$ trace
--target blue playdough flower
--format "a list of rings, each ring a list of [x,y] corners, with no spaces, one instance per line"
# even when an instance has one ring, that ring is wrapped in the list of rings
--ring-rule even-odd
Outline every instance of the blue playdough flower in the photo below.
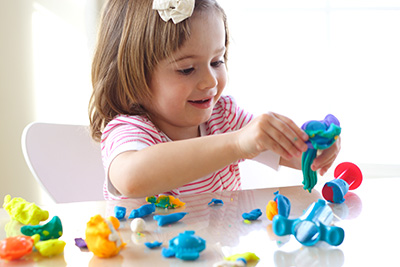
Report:
[[[328,114],[323,121],[316,121],[316,120],[305,122],[301,128],[309,135],[309,140],[307,141],[308,149],[302,156],[302,161],[303,181],[304,189],[310,192],[317,182],[317,176],[316,172],[311,170],[311,165],[315,158],[317,154],[317,149],[326,149],[330,147],[337,139],[341,132],[340,122],[334,115]]]

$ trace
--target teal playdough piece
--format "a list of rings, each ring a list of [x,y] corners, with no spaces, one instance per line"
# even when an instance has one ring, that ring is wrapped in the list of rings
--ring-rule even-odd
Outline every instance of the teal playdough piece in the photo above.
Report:
[[[54,216],[49,222],[43,225],[39,225],[29,226],[29,225],[21,227],[21,233],[27,236],[32,236],[36,234],[40,234],[40,239],[41,241],[53,239],[57,239],[62,236],[63,230],[61,221],[59,217],[58,216]]]
[[[243,213],[242,215],[243,219],[248,220],[257,220],[262,214],[261,210],[259,209],[255,209],[253,210],[248,213]]]
[[[312,189],[313,189],[317,182],[317,174],[315,170],[314,172],[311,168],[312,163],[316,157],[317,151],[316,149],[308,149],[307,151],[303,153],[302,158],[302,163],[303,181],[304,189],[309,191],[310,193]]]
[[[159,226],[162,226],[176,222],[182,219],[187,213],[185,212],[179,212],[175,213],[166,215],[155,215],[154,214],[153,219],[157,221]]]
[[[303,184],[305,190],[311,191],[317,183],[317,173],[310,168],[317,154],[317,150],[321,150],[326,149],[333,145],[337,139],[341,132],[340,123],[336,117],[330,114],[328,114],[323,121],[316,121],[316,120],[305,122],[301,128],[308,134],[309,140],[306,142],[308,146],[308,150],[302,154],[302,160]]]
[[[162,244],[162,242],[156,241],[152,242],[145,242],[144,245],[147,245],[145,246],[151,249],[160,247]]]
[[[156,207],[154,203],[150,204],[146,204],[137,209],[132,210],[128,218],[130,219],[141,218],[145,216],[149,215],[155,211],[155,207]]]

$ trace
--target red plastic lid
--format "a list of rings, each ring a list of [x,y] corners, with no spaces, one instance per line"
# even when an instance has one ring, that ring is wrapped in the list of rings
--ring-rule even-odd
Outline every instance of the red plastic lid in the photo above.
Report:
[[[353,190],[357,188],[361,185],[363,178],[362,172],[361,171],[358,166],[353,163],[349,162],[343,162],[337,166],[334,172],[334,177],[337,179],[341,179],[345,181],[349,184],[349,190]]]

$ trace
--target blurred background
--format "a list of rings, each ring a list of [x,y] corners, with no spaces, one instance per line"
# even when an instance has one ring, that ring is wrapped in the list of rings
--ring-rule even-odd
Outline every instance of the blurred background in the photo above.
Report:
[[[230,80],[225,93],[235,97],[240,106],[255,114],[270,111],[275,111],[291,118],[299,125],[311,119],[322,120],[329,112],[338,117],[342,125],[342,151],[336,162],[351,161],[359,165],[367,179],[400,175],[400,144],[398,140],[400,129],[399,115],[400,69],[400,0],[287,0],[283,1],[261,0],[249,0],[245,1],[219,0],[227,15],[232,38],[228,64]],[[91,91],[90,68],[98,20],[103,0],[0,0],[0,116],[1,120],[0,157],[0,197],[9,194],[22,197],[32,202],[47,203],[47,198],[29,171],[21,152],[21,135],[25,126],[33,121],[55,122],[77,124],[88,124],[87,108]],[[280,172],[271,171],[267,167],[249,161],[242,164],[243,188],[300,184],[302,180],[301,173],[282,168]],[[329,180],[333,177],[329,173],[322,178]]]

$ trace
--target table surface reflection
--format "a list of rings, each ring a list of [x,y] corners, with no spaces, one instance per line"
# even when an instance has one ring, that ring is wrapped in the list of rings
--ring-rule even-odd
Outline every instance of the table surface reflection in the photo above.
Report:
[[[260,259],[256,266],[392,266],[399,262],[398,255],[400,234],[398,230],[397,198],[400,178],[368,179],[356,190],[347,194],[345,203],[339,204],[330,204],[334,213],[334,224],[345,229],[345,239],[339,247],[330,246],[324,242],[320,242],[314,247],[304,247],[292,236],[277,237],[272,230],[272,223],[265,217],[266,204],[274,198],[274,194],[277,190],[291,200],[291,219],[301,216],[310,204],[321,198],[319,188],[309,193],[298,186],[293,187],[273,188],[183,196],[179,198],[187,205],[174,210],[157,209],[155,213],[144,218],[146,222],[146,231],[139,235],[130,230],[130,219],[122,220],[120,230],[123,240],[128,244],[117,257],[106,259],[99,259],[90,252],[82,250],[75,246],[74,239],[80,237],[84,238],[87,221],[94,215],[113,216],[115,206],[127,207],[127,215],[147,202],[143,199],[135,199],[120,201],[107,201],[75,203],[41,206],[50,212],[50,219],[57,214],[63,222],[64,233],[61,239],[67,243],[64,254],[47,259],[34,252],[20,260],[11,262],[0,261],[0,266],[152,266],[210,266],[229,255],[246,252],[254,252]],[[161,254],[161,248],[151,250],[144,246],[144,242],[161,241],[164,247],[168,247],[168,241],[186,230],[194,230],[195,234],[206,240],[206,248],[195,262],[187,262],[174,258],[164,258]],[[181,211],[188,213],[181,221],[161,228],[151,217],[155,214],[162,214]],[[249,212],[257,207],[264,213],[258,220],[248,224],[243,222],[242,213]],[[10,220],[4,209],[0,209],[0,239],[6,238],[5,226]],[[213,197],[223,200],[224,206],[207,206]]]

